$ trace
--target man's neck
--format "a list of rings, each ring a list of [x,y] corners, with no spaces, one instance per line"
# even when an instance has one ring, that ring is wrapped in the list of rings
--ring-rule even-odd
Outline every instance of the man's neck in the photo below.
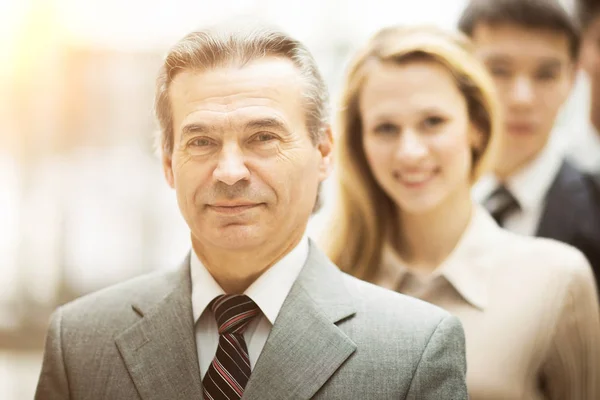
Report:
[[[210,247],[204,245],[192,237],[192,244],[193,250],[208,271],[225,292],[229,294],[241,294],[267,270],[275,264],[296,247],[302,239],[302,234],[293,240],[284,244],[278,243],[278,246],[269,245],[268,242],[258,248],[235,250]]]
[[[509,157],[504,158],[503,162],[499,162],[493,170],[495,175],[501,182],[505,182],[518,173],[526,167],[538,157],[539,157],[543,150],[541,150],[529,157],[522,159],[512,159]]]

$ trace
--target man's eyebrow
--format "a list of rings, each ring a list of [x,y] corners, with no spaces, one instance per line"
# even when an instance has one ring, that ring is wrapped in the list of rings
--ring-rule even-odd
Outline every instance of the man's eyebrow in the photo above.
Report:
[[[210,131],[214,131],[215,127],[199,123],[191,123],[186,125],[182,128],[182,132],[181,137],[182,140],[188,136],[190,136],[196,134],[201,134],[206,133]]]
[[[540,68],[558,68],[562,67],[563,63],[560,59],[552,58],[546,58],[541,60],[538,66]]]
[[[270,129],[278,130],[283,131],[289,131],[288,127],[284,122],[277,118],[263,118],[250,121],[245,125],[245,130]]]
[[[509,64],[513,61],[508,57],[503,55],[493,54],[484,59],[484,62],[488,64]]]
[[[563,61],[561,59],[552,57],[545,57],[537,60],[538,67],[551,68],[555,68],[563,66]],[[510,64],[514,61],[510,57],[501,55],[492,55],[484,60],[486,64]]]
[[[266,117],[268,118],[255,119],[248,122],[244,125],[245,130],[269,129],[283,131],[289,131],[288,127],[284,122],[277,118]],[[185,139],[189,136],[200,134],[204,134],[216,131],[217,127],[200,123],[191,123],[184,126],[181,131],[181,140]]]

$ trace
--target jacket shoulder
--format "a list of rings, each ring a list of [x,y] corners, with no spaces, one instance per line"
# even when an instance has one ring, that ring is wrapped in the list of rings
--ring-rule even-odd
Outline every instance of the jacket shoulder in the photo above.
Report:
[[[59,307],[54,315],[60,313],[64,332],[94,332],[98,334],[108,330],[114,333],[136,321],[140,317],[132,305],[141,304],[157,303],[174,289],[180,272],[170,270],[150,273],[119,283],[83,296]]]
[[[162,293],[166,295],[176,282],[176,277],[179,273],[178,271],[168,270],[148,273],[107,287],[85,295],[68,303],[63,306],[63,311],[68,312],[83,308],[91,308],[96,309],[104,307],[111,307],[113,304],[125,302],[132,303],[151,294],[154,299]]]

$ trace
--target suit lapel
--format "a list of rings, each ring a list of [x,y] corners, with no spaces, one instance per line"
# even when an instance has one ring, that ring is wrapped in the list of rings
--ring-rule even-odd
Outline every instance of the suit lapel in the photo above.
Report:
[[[352,300],[352,296],[345,288],[341,273],[316,247],[311,240],[308,260],[284,303],[250,378],[242,399],[310,399],[356,349],[356,345],[335,325],[338,321],[352,316],[356,310]]]
[[[138,312],[144,317],[116,338],[116,343],[139,393],[143,400],[182,399],[202,399],[202,392],[194,332],[194,324],[191,305],[191,282],[188,257],[179,273],[173,275],[172,282],[168,282],[167,296],[160,300],[146,299],[133,307]],[[156,291],[152,291],[154,296],[161,297]]]
[[[578,172],[567,162],[564,161],[546,197],[546,204],[542,213],[537,231],[536,236],[541,237],[550,238],[564,242],[571,243],[576,235],[578,219],[576,215],[578,211],[578,205],[581,204],[580,196],[585,196],[585,190],[578,178]]]

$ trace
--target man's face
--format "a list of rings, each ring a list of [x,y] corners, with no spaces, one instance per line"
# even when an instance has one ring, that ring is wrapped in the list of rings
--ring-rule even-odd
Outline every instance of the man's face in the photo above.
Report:
[[[329,131],[316,146],[311,140],[305,124],[305,111],[302,93],[304,83],[299,73],[291,61],[273,57],[255,61],[241,67],[232,66],[200,71],[184,71],[176,76],[169,91],[173,116],[174,146],[172,157],[163,156],[163,164],[168,182],[176,191],[179,207],[192,233],[192,240],[203,248],[209,247],[224,250],[251,250],[267,244],[284,246],[302,235],[314,205],[319,183],[327,177],[330,169],[331,135]]]
[[[571,89],[574,73],[574,64],[570,57],[568,36],[559,32],[542,29],[531,29],[509,24],[488,25],[479,24],[474,29],[473,36],[478,57],[482,60],[494,78],[504,113],[504,130],[505,134],[499,162],[508,164],[516,169],[536,157],[546,144],[552,130],[556,118]]]
[[[593,112],[600,113],[600,15],[598,15],[586,30],[583,35],[582,48],[580,58],[581,66],[590,79],[592,94],[592,103],[595,109]]]

